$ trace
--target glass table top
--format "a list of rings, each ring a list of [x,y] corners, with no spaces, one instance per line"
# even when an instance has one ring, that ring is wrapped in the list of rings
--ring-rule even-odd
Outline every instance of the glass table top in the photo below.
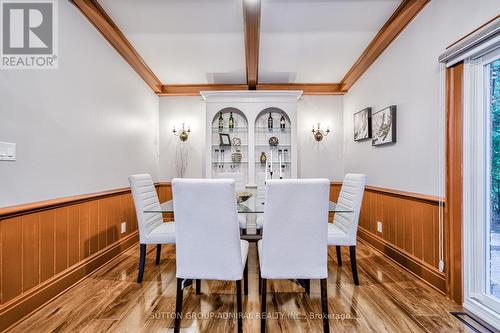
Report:
[[[237,205],[237,209],[238,213],[243,214],[259,214],[264,213],[264,204],[258,203],[254,200],[249,200]],[[160,209],[150,209],[144,210],[144,213],[174,213],[173,204],[173,200],[169,200],[160,204]],[[330,201],[329,204],[329,213],[353,213],[353,210],[338,204],[334,202]]]

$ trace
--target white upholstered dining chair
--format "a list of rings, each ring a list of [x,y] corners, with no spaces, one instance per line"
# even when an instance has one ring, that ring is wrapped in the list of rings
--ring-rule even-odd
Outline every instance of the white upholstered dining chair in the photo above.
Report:
[[[247,227],[247,214],[239,214],[238,219],[241,231],[242,230],[245,234]],[[257,216],[256,218],[256,222],[255,226],[257,230],[262,231],[263,219],[261,216]]]
[[[247,295],[247,269],[246,265],[249,243],[240,239],[236,202],[235,181],[228,179],[174,179],[172,182],[174,211],[176,223],[176,273],[177,279],[176,312],[174,332],[178,332],[180,328],[182,309],[183,289],[194,280],[198,281],[204,279],[213,280],[236,281],[237,305],[238,332],[242,332],[242,304],[241,281],[244,275],[245,291]]]
[[[269,180],[266,189],[266,201],[263,224],[264,231],[262,240],[258,242],[258,250],[260,267],[262,302],[261,332],[265,332],[266,316],[266,287],[268,279],[290,279],[297,280],[309,293],[309,279],[320,279],[324,332],[329,332],[327,289],[327,240],[330,182],[326,179],[290,179],[288,180]]]
[[[129,180],[135,207],[138,222],[140,245],[140,256],[138,278],[136,282],[141,283],[143,278],[147,245],[150,244],[156,244],[157,248],[156,255],[156,264],[160,264],[161,244],[175,244],[175,222],[168,222],[164,223],[162,213],[144,213],[145,210],[160,210],[160,205],[153,181],[149,174],[138,174],[129,176]]]
[[[355,285],[359,285],[356,260],[356,237],[358,226],[360,212],[366,181],[366,175],[362,174],[346,174],[343,181],[337,204],[339,207],[354,211],[351,213],[335,213],[334,219],[332,224],[328,224],[328,245],[335,245],[336,247],[338,265],[342,266],[341,251],[341,246],[349,246],[351,263],[351,268]]]

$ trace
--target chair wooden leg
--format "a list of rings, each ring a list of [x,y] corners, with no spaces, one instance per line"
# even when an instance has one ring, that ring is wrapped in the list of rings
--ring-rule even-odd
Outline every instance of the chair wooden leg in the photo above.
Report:
[[[247,258],[244,269],[244,274],[243,272],[244,278],[244,294],[247,295],[248,295],[248,256]]]
[[[351,268],[353,276],[354,283],[356,286],[359,285],[358,275],[357,271],[356,256],[356,246],[350,246],[350,254]]]
[[[174,327],[174,333],[178,333],[180,331],[180,327],[182,314],[182,308],[183,294],[182,283],[183,279],[179,278],[177,278],[177,282],[176,303],[176,311]]]
[[[156,262],[155,260],[156,265],[159,265],[160,264],[161,252],[161,244],[157,244],[156,255]]]
[[[261,333],[265,333],[266,331],[266,303],[267,279],[262,278],[262,288],[261,293],[262,297],[261,304]]]
[[[241,279],[236,281],[236,285],[237,293],[236,291],[237,303],[237,327],[238,333],[242,333],[243,329],[243,325],[242,318],[243,320],[242,301]]]
[[[336,246],[337,261],[338,265],[338,266],[342,266],[341,249],[341,247],[340,246]]]
[[[201,281],[200,279],[196,279],[195,284],[196,295],[200,295],[201,293]]]
[[[320,280],[321,288],[321,299],[322,307],[323,327],[324,333],[329,333],[329,323],[328,304],[327,283],[327,279],[325,278]]]
[[[145,262],[146,252],[146,244],[140,244],[140,255],[139,270],[138,274],[137,283],[141,283],[143,278]]]

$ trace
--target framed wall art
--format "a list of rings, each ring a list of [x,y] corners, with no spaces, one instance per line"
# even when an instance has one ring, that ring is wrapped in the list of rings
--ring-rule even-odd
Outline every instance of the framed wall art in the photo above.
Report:
[[[397,106],[393,105],[376,112],[372,114],[372,146],[378,146],[397,142],[396,141],[396,107]]]
[[[371,119],[372,115],[370,106],[354,114],[353,118],[354,122],[354,141],[360,141],[368,139],[372,137],[372,132]]]

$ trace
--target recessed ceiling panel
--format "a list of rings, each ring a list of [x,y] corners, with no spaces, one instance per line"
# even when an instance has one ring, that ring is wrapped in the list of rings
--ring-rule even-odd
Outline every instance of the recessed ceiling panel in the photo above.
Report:
[[[376,34],[400,4],[401,0],[262,0],[259,76],[259,83],[316,83],[339,82],[358,58]]]
[[[243,17],[242,4],[240,0],[99,0],[102,6],[136,49],[146,63],[164,84],[215,83],[246,83]]]

